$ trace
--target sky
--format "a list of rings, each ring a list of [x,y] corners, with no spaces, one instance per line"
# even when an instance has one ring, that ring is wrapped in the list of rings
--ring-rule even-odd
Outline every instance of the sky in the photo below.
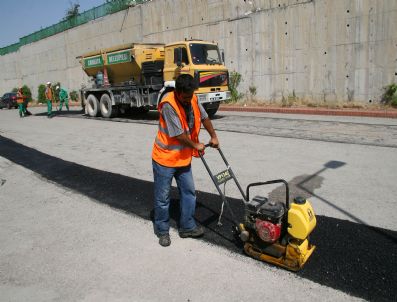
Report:
[[[18,42],[21,37],[28,35],[34,32],[57,23],[64,18],[68,9],[75,3],[80,4],[79,13],[107,2],[104,0],[0,0],[0,48]]]

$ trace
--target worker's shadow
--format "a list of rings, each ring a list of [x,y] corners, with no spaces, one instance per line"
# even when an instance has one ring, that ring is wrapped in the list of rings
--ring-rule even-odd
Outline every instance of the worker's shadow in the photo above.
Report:
[[[318,283],[335,288],[366,299],[392,300],[397,296],[395,286],[397,279],[395,268],[397,264],[397,232],[373,227],[360,223],[318,215],[316,227],[310,240],[317,248],[299,275]],[[58,158],[23,145],[0,135],[0,156],[33,172],[52,183],[83,195],[98,203],[104,204],[148,220],[152,218],[150,214],[153,208],[153,182],[146,181],[81,165]],[[202,240],[242,255],[242,246],[232,231],[233,227],[230,212],[226,208],[221,221],[222,225],[217,225],[222,206],[219,195],[197,191],[196,220],[205,227],[206,232]],[[294,194],[295,186],[298,193],[306,197],[315,196],[326,202],[333,204],[324,198],[315,195],[314,190],[324,182],[323,178],[317,173],[310,175],[301,175],[291,181],[291,190]],[[172,227],[178,228],[179,214],[179,202],[176,188],[172,189],[170,213]],[[239,199],[229,199],[230,207],[237,219],[241,220],[244,215],[244,207]],[[271,198],[281,198],[284,193],[277,187],[271,194]],[[6,169],[1,178],[3,184],[0,189],[8,186]],[[257,261],[259,270],[263,264]],[[24,187],[25,190],[36,189]],[[155,237],[153,244],[157,244]]]

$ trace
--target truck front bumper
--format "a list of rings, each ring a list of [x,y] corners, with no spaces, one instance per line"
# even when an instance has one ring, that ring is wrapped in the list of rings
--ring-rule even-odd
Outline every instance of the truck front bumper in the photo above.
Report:
[[[206,93],[196,94],[198,98],[198,100],[201,104],[212,103],[223,102],[230,99],[231,98],[231,94],[230,91],[224,91],[222,92],[216,92]]]

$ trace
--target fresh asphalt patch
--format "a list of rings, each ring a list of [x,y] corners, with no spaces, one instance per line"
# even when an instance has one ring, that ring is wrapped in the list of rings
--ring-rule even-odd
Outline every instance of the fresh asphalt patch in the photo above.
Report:
[[[355,296],[374,301],[395,301],[397,297],[397,275],[396,271],[397,263],[397,232],[339,219],[323,216],[317,216],[317,226],[310,238],[311,242],[317,246],[316,250],[303,269],[297,275]],[[0,156],[36,173],[56,185],[64,187],[89,197],[95,201],[143,218],[148,220],[152,219],[153,184],[154,183],[84,166],[49,155],[4,137],[0,135]],[[206,228],[206,234],[202,239],[209,243],[223,247],[234,253],[242,254],[242,244],[233,232],[233,225],[227,208],[221,218],[222,226],[217,225],[221,208],[221,198],[217,195],[198,191],[197,200],[196,220]],[[310,197],[312,189],[321,184],[321,177],[317,175],[302,175],[294,178],[296,184],[291,189],[292,196],[296,193]],[[179,215],[177,188],[173,188],[172,194],[171,217],[171,225],[176,228]],[[243,206],[241,200],[228,198],[232,210],[239,220],[243,215]],[[283,190],[278,188],[270,194],[270,198],[283,198]],[[306,185],[304,190],[298,186],[303,183]],[[263,263],[264,267],[270,264]]]

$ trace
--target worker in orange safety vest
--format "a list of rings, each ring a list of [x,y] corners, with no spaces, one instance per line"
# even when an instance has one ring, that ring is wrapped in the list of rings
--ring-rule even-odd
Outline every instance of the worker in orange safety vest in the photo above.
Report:
[[[24,106],[24,99],[27,98],[23,95],[22,88],[19,88],[17,91],[17,102],[19,110],[19,115],[22,119],[25,116],[26,112]]]
[[[194,218],[196,203],[196,197],[191,165],[192,156],[196,157],[204,150],[205,145],[199,141],[199,135],[201,123],[210,135],[209,146],[217,148],[219,143],[216,133],[208,116],[194,93],[196,82],[192,76],[187,74],[182,74],[176,79],[175,90],[165,95],[158,106],[160,115],[159,122],[159,127],[152,151],[152,161],[154,180],[154,223],[155,233],[159,239],[159,244],[163,246],[169,246],[171,242],[169,234],[169,216],[170,194],[172,179],[175,178],[180,196],[180,209],[179,236],[182,238],[203,236],[204,232],[203,228],[197,225]]]
[[[47,104],[47,117],[49,118],[53,117],[52,112],[52,102],[54,101],[53,92],[51,84],[51,82],[47,82],[45,93],[46,100]]]

